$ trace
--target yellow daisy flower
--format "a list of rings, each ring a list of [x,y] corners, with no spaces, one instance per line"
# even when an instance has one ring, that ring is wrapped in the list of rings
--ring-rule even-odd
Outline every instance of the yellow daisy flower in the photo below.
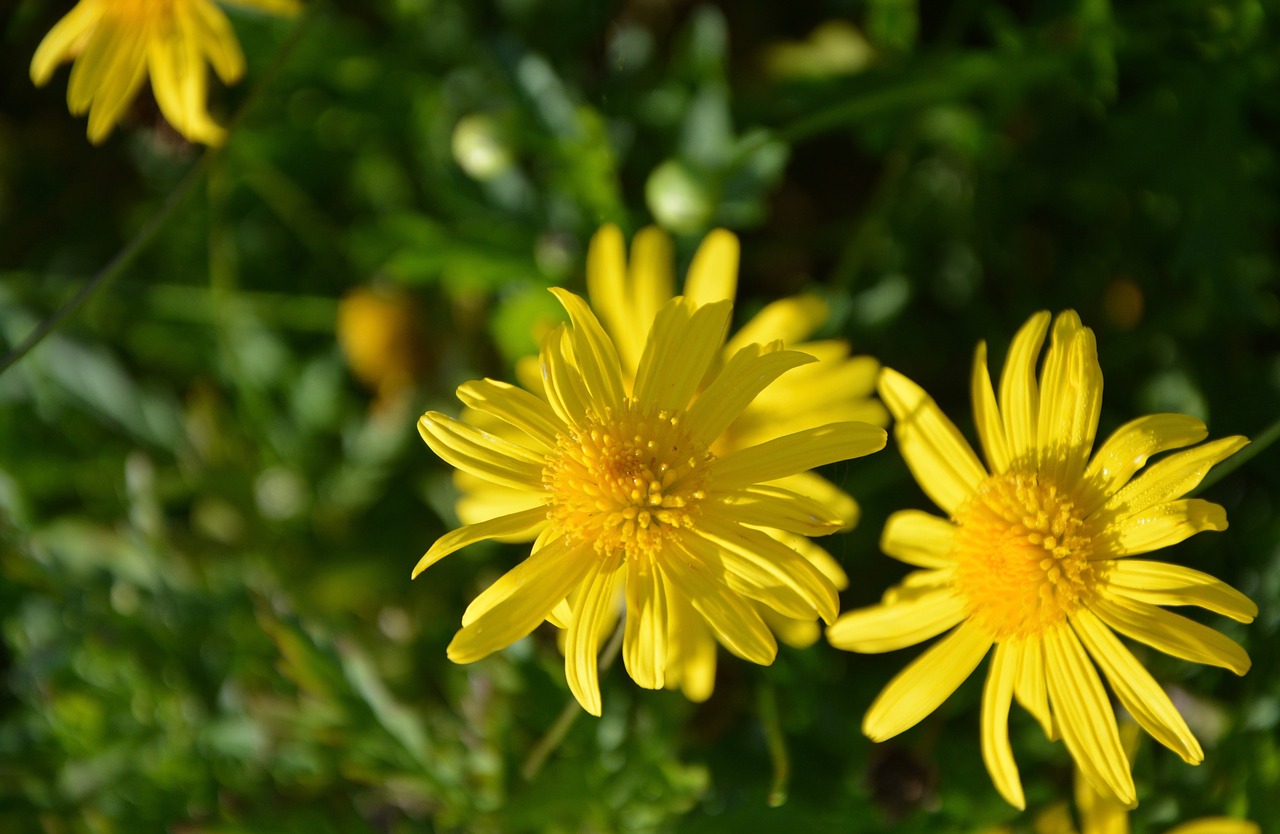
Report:
[[[809,354],[819,360],[788,372],[756,396],[714,442],[712,453],[723,454],[831,422],[860,421],[886,426],[889,413],[872,396],[880,363],[868,356],[851,356],[848,344],[840,340],[807,341],[829,316],[826,303],[814,296],[799,296],[769,304],[729,339],[712,365],[713,372],[746,345],[781,340],[786,347]],[[640,230],[632,244],[629,261],[621,230],[609,224],[593,236],[587,258],[587,296],[619,353],[625,391],[630,391],[637,374],[648,330],[658,310],[674,296],[674,254],[670,238],[656,226]],[[713,692],[717,657],[715,636],[692,611],[684,611],[681,618],[688,624],[668,646],[665,686],[682,690],[692,701],[705,701]],[[735,300],[739,257],[738,238],[724,229],[709,233],[692,259],[682,295],[697,305]],[[529,506],[529,495],[459,472],[459,517],[468,524]],[[818,500],[851,529],[860,513],[853,499],[821,476],[806,471],[779,481],[777,485]],[[789,618],[762,604],[757,610],[781,641],[798,649],[818,640],[821,630],[813,619]],[[770,533],[810,560],[841,591],[848,585],[845,573],[831,555],[805,537],[778,530]],[[517,368],[527,389],[541,391],[537,369]]]
[[[207,114],[207,62],[227,85],[238,81],[244,71],[244,58],[229,20],[211,0],[82,0],[51,29],[38,47],[30,66],[31,79],[38,87],[48,83],[59,63],[74,61],[68,88],[68,107],[73,116],[89,112],[88,137],[93,144],[100,144],[118,123],[148,75],[161,113],[189,141],[215,145],[222,143],[226,132]],[[282,13],[297,11],[299,5],[291,0],[236,0],[241,5]]]
[[[711,451],[718,438],[756,396],[784,372],[814,360],[776,344],[744,346],[702,387],[723,343],[732,307],[727,301],[702,305],[677,297],[657,310],[628,395],[617,349],[585,301],[570,292],[553,289],[571,319],[547,336],[539,357],[546,399],[493,380],[470,381],[457,390],[462,403],[519,431],[518,443],[433,411],[418,421],[423,440],[445,461],[480,478],[520,489],[536,500],[535,506],[460,528],[441,537],[418,562],[414,576],[448,554],[477,541],[506,536],[536,536],[530,556],[472,601],[447,652],[454,662],[469,663],[512,644],[548,618],[567,629],[566,675],[571,691],[587,711],[600,715],[597,656],[602,627],[613,615],[615,590],[621,588],[626,601],[623,659],[630,676],[644,688],[664,687],[668,647],[694,619],[704,622],[729,651],[760,665],[773,662],[777,642],[748,599],[795,618],[834,620],[839,606],[834,584],[808,561],[762,531],[773,528],[801,535],[824,535],[840,528],[843,522],[818,501],[769,483],[831,462],[865,455],[884,447],[885,431],[862,422],[836,422],[721,455]]]
[[[920,387],[890,368],[882,371],[878,390],[895,418],[895,437],[916,480],[949,519],[911,510],[891,515],[881,538],[884,552],[922,570],[911,573],[875,606],[846,613],[827,632],[832,645],[852,651],[882,652],[913,645],[954,628],[950,634],[914,661],[884,689],[864,718],[863,731],[876,742],[892,738],[933,712],[992,652],[982,704],[983,758],[999,792],[1013,805],[1024,808],[1024,797],[1008,739],[1007,718],[1013,696],[1037,718],[1051,740],[1059,735],[1093,787],[1131,806],[1137,798],[1110,704],[1094,666],[1100,667],[1118,700],[1145,730],[1193,765],[1203,758],[1202,750],[1169,698],[1114,632],[1174,656],[1246,673],[1251,661],[1239,645],[1213,630],[1158,606],[1193,604],[1247,623],[1257,615],[1257,607],[1241,593],[1200,571],[1132,557],[1174,544],[1196,533],[1227,528],[1225,511],[1209,501],[1184,498],[1214,465],[1248,444],[1246,437],[1225,438],[1168,456],[1136,475],[1152,455],[1200,442],[1207,434],[1203,423],[1186,415],[1162,414],[1139,418],[1119,428],[1091,457],[1103,389],[1093,333],[1070,311],[1058,315],[1039,381],[1034,368],[1051,321],[1047,311],[1034,315],[1014,338],[1001,379],[999,405],[988,374],[985,343],[978,346],[972,377],[975,418],[989,468],[984,467],[957,429]]]

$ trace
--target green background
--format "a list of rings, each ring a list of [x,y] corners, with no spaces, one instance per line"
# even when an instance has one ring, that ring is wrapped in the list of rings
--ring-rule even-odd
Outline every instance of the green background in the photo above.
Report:
[[[153,239],[69,320],[0,379],[0,830],[20,832],[271,832],[975,831],[1001,823],[1029,831],[1035,812],[1070,796],[1071,759],[1017,709],[1010,724],[1030,806],[1023,816],[1000,801],[980,762],[977,707],[982,680],[971,680],[932,717],[892,742],[872,746],[858,728],[872,697],[917,650],[858,657],[823,645],[786,650],[766,669],[723,656],[715,696],[703,705],[635,687],[619,666],[603,676],[604,718],[579,716],[533,780],[520,769],[570,700],[553,635],[544,632],[469,668],[451,665],[443,653],[469,599],[522,556],[520,547],[472,546],[409,582],[415,559],[453,523],[450,472],[417,438],[413,420],[425,409],[455,410],[454,386],[476,376],[506,377],[555,309],[547,285],[582,290],[585,245],[599,224],[662,224],[675,234],[682,266],[706,230],[725,225],[743,238],[738,323],[766,302],[807,289],[825,296],[834,311],[826,330],[919,381],[972,438],[966,382],[974,344],[987,338],[996,366],[1016,328],[1035,310],[1074,308],[1096,332],[1106,385],[1101,434],[1140,414],[1173,410],[1205,418],[1212,436],[1251,435],[1250,458],[1201,493],[1226,507],[1232,526],[1165,551],[1159,558],[1211,572],[1252,596],[1262,613],[1252,626],[1192,614],[1245,644],[1255,664],[1246,678],[1141,651],[1206,745],[1207,762],[1195,769],[1149,740],[1137,758],[1135,832],[1158,832],[1199,815],[1234,813],[1280,832],[1280,670],[1274,649],[1280,614],[1280,482],[1273,448],[1280,370],[1277,253],[1280,4],[1247,0],[992,0],[697,4],[667,0],[405,0],[315,4],[300,22],[231,11],[250,66],[244,83],[212,90],[214,114],[239,118],[227,147],[212,157],[166,129],[146,95],[103,147],[93,148],[65,107],[66,69],[37,91],[26,76],[30,55],[70,2],[0,2],[0,341],[13,346],[160,216]],[[422,370],[412,391],[378,403],[349,373],[333,332],[340,297],[358,285],[394,287],[413,297]],[[893,448],[826,472],[864,505],[859,529],[825,541],[852,577],[844,608],[872,603],[906,568],[878,553],[877,536],[890,511],[929,505]]]

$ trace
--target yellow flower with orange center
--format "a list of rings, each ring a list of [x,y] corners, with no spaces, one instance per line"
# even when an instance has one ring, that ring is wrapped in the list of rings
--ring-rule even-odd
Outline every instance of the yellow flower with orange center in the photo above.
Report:
[[[215,145],[222,143],[226,133],[207,112],[207,63],[226,84],[233,84],[244,74],[244,58],[229,20],[211,0],[82,0],[47,33],[30,62],[31,79],[38,87],[48,83],[59,63],[74,61],[68,87],[68,107],[73,116],[89,112],[88,137],[95,144],[102,143],[121,118],[149,75],[157,103],[166,120],[189,141]],[[279,13],[294,13],[300,6],[293,0],[235,0],[241,5]]]
[[[732,310],[728,301],[699,305],[679,296],[660,306],[648,330],[633,383],[627,384],[616,346],[582,298],[556,289],[571,321],[549,333],[539,356],[543,397],[493,380],[468,382],[457,393],[470,412],[507,426],[501,434],[433,411],[418,421],[423,439],[441,458],[478,479],[524,493],[530,505],[456,529],[440,538],[418,562],[414,575],[463,546],[489,538],[534,538],[530,556],[472,601],[447,652],[456,663],[470,663],[511,644],[548,619],[566,629],[566,675],[571,691],[588,712],[601,714],[597,658],[601,632],[616,616],[616,594],[626,599],[623,657],[629,675],[645,688],[662,688],[690,629],[704,626],[732,653],[756,663],[771,664],[778,648],[756,605],[796,619],[833,621],[838,611],[837,588],[813,563],[768,534],[826,535],[844,526],[834,509],[774,482],[818,466],[875,452],[886,443],[884,430],[863,422],[840,421],[787,434],[767,442],[725,453],[715,452],[717,441],[754,398],[784,373],[814,360],[776,344],[743,346],[715,371]]]
[[[978,346],[971,383],[975,419],[988,466],[984,466],[957,429],[920,387],[892,369],[883,369],[878,388],[895,419],[895,437],[916,480],[949,519],[913,510],[896,513],[887,521],[881,543],[884,552],[918,568],[885,594],[881,604],[843,614],[827,633],[833,646],[853,651],[882,652],[912,645],[955,629],[890,681],[865,716],[863,730],[877,742],[896,736],[936,710],[990,653],[981,719],[983,759],[999,791],[1013,806],[1024,807],[1024,797],[1008,738],[1007,717],[1013,697],[1034,714],[1051,740],[1060,736],[1092,787],[1126,806],[1137,802],[1133,783],[1098,667],[1122,706],[1152,735],[1193,765],[1203,759],[1201,748],[1165,692],[1117,637],[1116,632],[1179,658],[1245,673],[1251,664],[1245,650],[1224,635],[1159,606],[1193,604],[1247,623],[1258,611],[1248,598],[1208,574],[1166,563],[1130,558],[1181,542],[1198,531],[1226,529],[1225,511],[1209,501],[1184,498],[1214,465],[1244,447],[1248,439],[1232,436],[1168,455],[1138,474],[1152,456],[1198,443],[1208,434],[1200,420],[1166,413],[1140,418],[1120,427],[1092,456],[1103,384],[1092,332],[1069,310],[1054,320],[1050,345],[1037,380],[1036,363],[1051,322],[1047,311],[1034,315],[1013,339],[996,397],[987,368],[985,343]]]

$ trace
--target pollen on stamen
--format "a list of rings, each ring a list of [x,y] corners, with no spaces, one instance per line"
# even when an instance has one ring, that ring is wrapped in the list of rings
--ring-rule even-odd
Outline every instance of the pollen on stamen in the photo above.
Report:
[[[1093,548],[1088,532],[1070,497],[1035,473],[1008,473],[989,477],[954,515],[956,530],[953,547],[955,565],[954,582],[972,620],[986,628],[997,642],[1037,636],[1062,622],[1095,593],[1098,567],[1089,559]]]
[[[683,428],[680,412],[645,413],[631,400],[622,409],[608,410],[603,418],[590,414],[585,426],[561,436],[543,472],[543,483],[552,497],[548,510],[549,520],[567,537],[576,541],[591,541],[600,554],[625,553],[628,557],[657,555],[667,537],[680,528],[691,526],[703,497],[703,465],[711,456],[705,448],[698,447]]]

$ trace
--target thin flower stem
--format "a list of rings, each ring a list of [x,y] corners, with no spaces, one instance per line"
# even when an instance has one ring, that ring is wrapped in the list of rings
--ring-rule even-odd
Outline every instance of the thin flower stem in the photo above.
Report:
[[[757,689],[757,706],[766,744],[773,766],[773,780],[767,800],[768,807],[779,807],[787,802],[790,773],[790,759],[785,737],[781,727],[775,689],[769,681],[763,680]]]
[[[220,155],[222,148],[211,148],[205,152],[166,199],[160,208],[121,250],[84,284],[74,296],[42,321],[34,330],[0,360],[0,375],[6,371],[60,327],[103,287],[116,278],[128,268],[172,219]],[[310,15],[305,13],[292,29],[271,64],[253,88],[229,124],[227,141],[284,65],[285,60],[299,41]]]
[[[575,699],[571,698],[553,724],[530,753],[521,769],[522,777],[527,781],[534,779],[538,774],[548,758],[559,746],[583,710],[581,706]],[[621,618],[612,637],[600,656],[599,671],[602,673],[610,668],[616,659],[621,649],[625,627],[625,618]]]
[[[1255,437],[1249,445],[1222,463],[1215,466],[1211,471],[1189,495],[1193,497],[1198,495],[1229,475],[1272,445],[1280,438],[1280,418]]]

